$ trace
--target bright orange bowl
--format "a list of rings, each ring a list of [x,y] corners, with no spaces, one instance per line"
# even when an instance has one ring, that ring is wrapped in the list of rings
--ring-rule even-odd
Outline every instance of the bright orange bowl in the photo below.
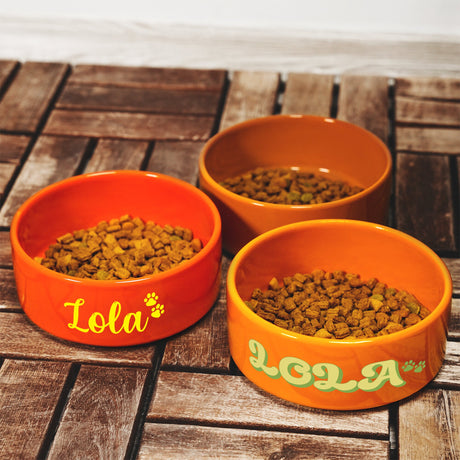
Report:
[[[232,254],[236,253],[243,245],[262,233],[276,227],[304,220],[328,218],[345,218],[370,221],[385,224],[387,215],[390,190],[392,160],[388,149],[383,142],[370,132],[352,124],[335,119],[304,115],[275,115],[247,121],[233,126],[217,134],[205,144],[199,159],[200,187],[216,203],[222,218],[223,230],[223,247]],[[231,192],[218,183],[224,179],[238,175],[258,167],[285,167],[323,174],[363,187],[363,191],[353,196],[327,203],[308,205],[294,205],[272,204],[246,198]]]
[[[327,219],[292,224],[272,230],[254,239],[239,251],[230,264],[227,281],[228,326],[231,355],[239,368],[251,381],[266,391],[286,400],[311,407],[341,410],[362,409],[385,405],[409,396],[426,385],[438,372],[444,359],[447,331],[451,305],[452,285],[450,274],[441,259],[429,248],[414,238],[394,229],[367,222],[342,219]],[[391,287],[412,293],[431,313],[418,324],[388,335],[363,339],[328,339],[303,335],[283,329],[265,320],[249,309],[244,302],[249,299],[254,288],[265,289],[273,276],[281,280],[296,273],[309,273],[315,269],[329,271],[342,270],[360,275],[363,280],[374,277]]]
[[[217,298],[220,282],[221,240],[221,223],[219,213],[210,199],[196,187],[174,178],[156,173],[136,171],[109,171],[76,176],[48,186],[34,195],[23,204],[14,216],[11,227],[11,240],[14,270],[20,303],[30,319],[44,330],[63,339],[92,345],[109,346],[122,346],[146,343],[169,336],[183,330],[197,321],[209,310]],[[196,237],[202,241],[203,249],[191,259],[168,271],[158,274],[127,280],[105,280],[80,279],[47,269],[33,259],[40,255],[60,236],[75,230],[90,228],[101,221],[119,217],[126,214],[165,225],[180,226],[191,229]]]

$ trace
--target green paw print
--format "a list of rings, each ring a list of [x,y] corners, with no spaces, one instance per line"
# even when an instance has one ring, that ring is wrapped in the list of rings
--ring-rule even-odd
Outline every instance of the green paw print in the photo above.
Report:
[[[147,294],[144,300],[146,306],[152,308],[151,316],[155,318],[159,318],[164,312],[164,305],[158,303],[158,295],[154,292],[152,292]]]
[[[420,361],[416,366],[414,370],[415,373],[420,373],[426,366],[425,361]]]
[[[406,361],[402,367],[402,370],[405,372],[411,371],[416,365],[416,363],[412,360],[408,360],[410,361]]]

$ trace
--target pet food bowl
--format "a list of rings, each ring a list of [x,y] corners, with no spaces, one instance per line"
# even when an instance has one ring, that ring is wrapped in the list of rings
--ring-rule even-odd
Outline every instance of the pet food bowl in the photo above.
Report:
[[[346,218],[386,224],[391,183],[391,155],[384,143],[372,133],[355,125],[336,119],[305,115],[274,115],[242,122],[224,130],[213,137],[205,144],[199,159],[200,187],[216,204],[221,215],[223,247],[233,255],[245,244],[258,235],[276,227],[304,220],[331,218]],[[273,204],[244,197],[228,190],[219,183],[224,180],[258,168],[289,168],[316,173],[362,187],[362,191],[352,196],[326,203],[306,205]]]
[[[385,405],[407,397],[422,388],[435,377],[443,362],[451,304],[452,286],[450,274],[441,259],[427,246],[410,236],[394,229],[374,223],[344,219],[324,219],[291,224],[269,231],[253,240],[241,249],[230,264],[227,281],[228,325],[230,350],[235,363],[247,378],[264,390],[288,401],[316,408],[342,410],[364,409]],[[364,338],[330,339],[300,334],[275,325],[252,311],[246,304],[255,288],[266,289],[273,276],[280,280],[296,273],[311,273],[315,268],[330,272],[339,270],[360,275],[362,280],[376,278],[389,287],[410,292],[417,300],[432,312],[417,324],[387,335]]]
[[[99,346],[123,346],[147,343],[178,333],[196,322],[208,312],[217,298],[220,284],[221,240],[221,223],[219,214],[214,204],[202,191],[185,182],[165,175],[149,172],[119,170],[79,175],[47,186],[27,200],[15,214],[11,227],[11,240],[14,270],[19,299],[24,311],[33,323],[51,334],[70,341]],[[56,242],[56,238],[73,231],[93,227],[101,221],[117,218],[126,214],[162,225],[182,226],[191,230],[195,237],[200,239],[203,247],[194,257],[167,271],[138,278],[118,280],[99,280],[79,278],[59,273],[41,265],[34,258],[43,255],[49,245]]]

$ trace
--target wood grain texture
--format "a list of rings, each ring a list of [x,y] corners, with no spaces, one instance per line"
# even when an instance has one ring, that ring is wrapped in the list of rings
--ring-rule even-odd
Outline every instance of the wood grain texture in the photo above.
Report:
[[[455,459],[460,458],[460,392],[445,390],[428,390],[402,403],[399,408],[399,460],[428,459]],[[418,422],[413,423],[414,419]]]
[[[9,269],[4,269],[0,268],[0,278],[2,281],[0,284],[0,311],[20,311],[21,309],[16,289],[13,270]]]
[[[270,459],[349,460],[358,458],[379,460],[388,459],[389,446],[387,441],[367,439],[325,436],[246,429],[224,428],[146,423],[138,456],[138,460],[149,460],[153,458],[170,459],[240,459],[263,460]]]
[[[396,126],[396,149],[399,151],[425,153],[447,154],[456,155],[460,154],[460,129],[450,128],[443,128],[437,127],[429,128],[409,126]]]
[[[365,411],[347,411],[341,412],[312,409],[284,401],[263,391],[254,385],[244,376],[223,375],[160,371],[156,389],[147,416],[148,421],[158,421],[171,423],[200,424],[219,426],[236,426],[240,428],[250,428],[277,430],[294,430],[300,432],[317,432],[332,434],[339,433],[350,436],[357,435],[371,435],[375,437],[383,437],[388,435],[388,410],[384,408]]]
[[[460,258],[443,258],[443,262],[444,261],[451,275],[453,286],[453,295],[460,296]]]
[[[408,77],[401,76],[396,78],[395,79],[395,92],[396,96],[404,96],[428,99],[459,101],[460,99],[460,78],[456,78],[429,76],[414,76]]]
[[[227,72],[223,70],[211,69],[159,68],[139,66],[90,65],[75,65],[69,78],[69,83],[74,84],[91,84],[109,86],[139,88],[154,88],[170,90],[199,90],[220,92],[226,80]]]
[[[460,102],[449,102],[434,100],[426,100],[400,96],[395,98],[395,117],[396,123],[405,123],[446,126],[456,127],[460,128]]]
[[[456,389],[460,389],[460,369],[458,364],[460,361],[460,342],[449,340],[447,342],[445,358],[442,366],[434,381],[437,384],[443,386],[455,387]]]
[[[136,347],[130,347],[108,348],[82,345],[59,339],[40,329],[28,320],[24,313],[0,312],[0,356],[7,358],[12,358],[38,360],[68,361],[84,363],[95,363],[126,366],[134,366],[147,368],[151,367],[156,348],[154,344]]]
[[[3,88],[3,87],[15,68],[18,64],[18,62],[13,60],[0,60],[0,92]]]
[[[154,144],[153,151],[147,166],[147,170],[164,174],[186,181],[193,185],[197,185],[198,171],[198,159],[205,142],[181,141],[159,141]]]
[[[199,91],[171,90],[151,88],[139,88],[107,86],[96,86],[67,84],[56,104],[57,108],[84,110],[103,110],[148,113],[179,114],[204,115],[213,115],[217,111],[221,96],[218,91]]]
[[[139,405],[147,372],[145,369],[117,369],[85,365],[81,368],[58,428],[47,458],[51,459],[76,458],[96,458],[119,459],[124,458]]]
[[[271,115],[274,111],[277,99],[277,93],[280,81],[280,74],[273,72],[257,72],[237,71],[233,75],[228,92],[220,124],[220,131],[237,123],[250,119]]]
[[[12,268],[12,256],[11,249],[9,231],[0,231],[0,267],[7,267]]]
[[[333,97],[334,75],[327,75],[311,74],[307,73],[303,74],[292,73],[288,75],[285,90],[283,96],[281,114],[305,114],[329,117],[331,114],[331,110]]]
[[[20,163],[22,158],[25,154],[28,145],[31,137],[18,135],[6,135],[0,134],[0,200],[3,196],[7,187],[10,183]]]
[[[221,288],[218,300],[207,315],[195,325],[183,332],[177,335],[167,342],[162,361],[163,368],[171,368],[216,371],[229,371],[231,357],[228,346],[227,334],[226,309],[226,292],[225,282],[228,266],[230,262],[228,258],[223,257],[222,262],[222,281]]]
[[[396,163],[395,206],[395,218],[397,228],[417,238],[436,251],[453,251],[457,250],[454,232],[454,222],[453,203],[451,193],[451,180],[449,160],[447,156],[433,155],[419,155],[398,153]]]
[[[448,337],[451,339],[460,340],[460,298],[452,298],[452,305],[451,316],[449,326]]]
[[[33,148],[26,163],[21,170],[0,212],[0,225],[8,226],[15,213],[21,204],[34,193],[48,185],[73,175],[81,161],[84,154],[88,146],[88,139],[79,138],[40,136]]]
[[[192,140],[197,141],[209,139],[214,122],[214,117],[206,116],[165,115],[138,113],[94,111],[66,110],[53,110],[43,130],[45,134],[76,136],[99,137],[140,140]]]
[[[70,363],[64,363],[32,361],[6,360],[0,370],[0,411],[2,415],[0,419],[0,454],[1,458],[30,459],[37,458],[44,437],[48,429],[70,368]]]
[[[97,144],[95,149],[86,166],[84,171],[85,173],[108,170],[123,170],[127,169],[136,170],[140,169],[149,148],[149,143],[145,141],[139,141],[112,139],[100,139]]]
[[[388,87],[389,83],[387,77],[375,76],[350,75],[346,74],[341,76],[338,103],[337,118],[357,125],[370,131],[380,138],[383,142],[387,143],[389,130],[388,113],[389,108]]]
[[[58,63],[26,62],[22,66],[0,103],[0,129],[13,132],[17,132],[32,133],[36,131],[50,103],[65,75],[68,69],[68,65]]]

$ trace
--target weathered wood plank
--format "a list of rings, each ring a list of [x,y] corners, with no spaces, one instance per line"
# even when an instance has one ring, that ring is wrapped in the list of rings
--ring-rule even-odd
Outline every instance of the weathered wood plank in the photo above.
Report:
[[[219,130],[222,130],[237,123],[250,119],[266,116],[273,114],[275,108],[277,97],[277,93],[280,81],[280,77],[278,73],[268,72],[258,72],[236,71],[233,76],[229,89],[224,108]]]
[[[153,458],[170,459],[248,459],[257,460],[276,459],[345,460],[349,460],[358,458],[379,460],[388,459],[389,446],[387,441],[379,440],[325,436],[291,433],[282,433],[274,431],[265,431],[230,428],[220,428],[212,427],[146,423],[138,456],[138,460],[148,460]]]
[[[107,458],[120,459],[125,457],[133,425],[138,409],[147,373],[145,369],[110,368],[90,366],[82,366],[79,373],[51,447],[48,459],[58,459],[67,458],[70,452],[73,458]]]
[[[144,141],[120,140],[116,139],[100,139],[94,151],[85,168],[85,173],[107,170],[140,169],[144,160],[146,154],[149,147],[149,143]]]
[[[152,155],[147,166],[147,170],[165,174],[172,176],[196,185],[198,177],[198,161],[200,153],[204,145],[204,142],[178,141],[159,141],[155,143]]]
[[[166,345],[162,361],[163,368],[185,368],[199,370],[216,370],[216,369],[228,371],[231,359],[227,340],[226,305],[225,283],[226,275],[230,261],[225,257],[223,257],[222,266],[222,284],[219,297],[212,309],[202,320],[192,327],[168,341]]]
[[[300,432],[318,432],[330,434],[340,433],[347,436],[359,435],[388,436],[388,410],[384,408],[365,411],[323,411],[289,403],[267,393],[259,389],[243,376],[173,372],[160,371],[156,389],[147,416],[148,421],[158,421],[171,423],[200,424],[224,426],[233,426],[275,430],[294,430]]]
[[[226,79],[226,71],[222,70],[210,70],[175,68],[162,68],[123,66],[97,65],[78,65],[73,68],[71,76],[69,78],[69,83],[84,84],[112,85],[122,87],[157,88],[168,89],[191,90],[221,91]]]
[[[84,110],[103,110],[171,114],[212,115],[217,112],[221,96],[219,92],[213,91],[200,91],[168,90],[152,88],[140,88],[67,84],[56,104],[57,108]]]
[[[21,310],[21,308],[17,294],[13,270],[0,268],[0,277],[1,281],[0,286],[0,311],[17,311]]]
[[[443,259],[450,273],[452,278],[453,290],[453,295],[460,295],[460,258],[445,258]]]
[[[443,365],[434,380],[437,385],[446,386],[454,386],[460,390],[460,368],[459,364],[460,360],[460,342],[449,340],[447,342],[446,353]]]
[[[70,368],[70,363],[26,361],[14,361],[6,360],[0,370],[0,450],[2,458],[31,459],[38,458],[39,451],[51,421]]]
[[[7,358],[52,360],[57,361],[68,361],[86,363],[94,363],[127,366],[149,367],[157,348],[154,344],[145,346],[112,348],[98,347],[82,345],[59,339],[40,329],[28,320],[26,316],[22,313],[0,312],[0,355]]]
[[[118,112],[53,110],[43,130],[45,134],[76,136],[101,137],[140,140],[192,140],[197,141],[209,139],[214,122],[214,117],[206,116],[169,115]]]
[[[281,114],[305,114],[329,117],[331,114],[331,109],[333,97],[334,79],[334,75],[310,74],[300,74],[292,73],[288,75],[282,105]]]
[[[450,320],[449,327],[449,333],[448,338],[453,339],[460,340],[460,298],[452,298],[452,307]]]
[[[396,126],[396,149],[399,151],[441,154],[447,154],[456,155],[460,154],[460,129],[450,128],[446,127],[442,128],[435,127],[431,128],[422,127]]]
[[[12,218],[19,207],[23,202],[33,194],[45,186],[70,176],[74,174],[88,146],[88,139],[63,137],[40,136],[37,142],[33,148],[29,157],[18,176],[0,212],[0,225],[8,226]]]
[[[460,79],[456,78],[444,77],[422,76],[415,76],[411,77],[399,77],[395,79],[395,93],[397,97],[402,96],[415,97],[429,99],[452,100],[460,100]]]
[[[12,256],[11,249],[9,231],[0,231],[0,267],[12,267]]]
[[[8,135],[0,134],[0,199],[1,199],[17,168],[20,163],[21,159],[25,152],[30,141],[30,137],[26,136]]]
[[[17,61],[7,60],[0,60],[0,90],[1,90],[3,86],[15,68],[18,64],[18,62]]]
[[[366,76],[345,74],[341,77],[338,101],[338,105],[337,118],[357,125],[370,131],[386,143],[388,140],[389,124],[388,119],[389,101],[388,92],[388,78],[377,76]]]
[[[15,78],[0,103],[0,129],[15,132],[19,132],[32,133],[36,131],[40,123],[67,71],[69,66],[65,64],[58,63],[26,62],[20,69]]]
[[[454,219],[449,160],[448,156],[428,155],[419,155],[398,153],[396,163],[395,206],[395,219],[397,228],[415,237],[437,251],[456,251],[456,246],[454,231]]]
[[[399,408],[399,456],[400,460],[427,459],[453,459],[460,458],[460,391],[439,390],[435,389],[422,392],[402,403]]]
[[[404,97],[396,97],[395,102],[395,121],[400,124],[405,123],[448,126],[456,127],[460,127],[460,102],[451,102],[427,100]]]

